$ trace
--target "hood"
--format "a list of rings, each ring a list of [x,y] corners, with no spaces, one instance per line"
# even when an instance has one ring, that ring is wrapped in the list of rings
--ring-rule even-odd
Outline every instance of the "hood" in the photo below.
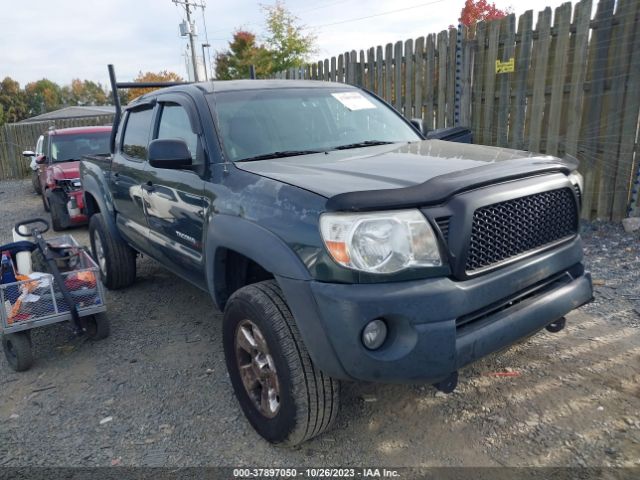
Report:
[[[432,140],[426,140],[407,144],[394,144],[308,155],[235,164],[238,168],[308,190],[328,198],[350,192],[376,191],[417,186],[435,178],[490,166],[497,163],[525,161],[529,170],[561,164],[561,160],[554,157],[523,151],[479,145]],[[494,167],[492,175],[501,172]]]
[[[53,178],[57,180],[70,179],[75,179],[80,178],[80,170],[79,172],[80,162],[78,161],[69,161],[67,162],[54,163],[50,168],[51,168]]]

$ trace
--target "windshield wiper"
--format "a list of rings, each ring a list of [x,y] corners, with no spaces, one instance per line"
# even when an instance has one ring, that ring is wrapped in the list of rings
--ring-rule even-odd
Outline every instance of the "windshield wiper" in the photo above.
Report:
[[[284,158],[286,157],[304,155],[324,152],[320,150],[290,150],[288,151],[278,151],[270,153],[258,155],[237,160],[237,162],[245,162],[262,160],[269,159]]]
[[[390,141],[372,140],[368,140],[359,142],[343,145],[338,146],[333,148],[333,150],[340,150],[357,148],[371,146],[381,145],[385,145],[395,143]]]

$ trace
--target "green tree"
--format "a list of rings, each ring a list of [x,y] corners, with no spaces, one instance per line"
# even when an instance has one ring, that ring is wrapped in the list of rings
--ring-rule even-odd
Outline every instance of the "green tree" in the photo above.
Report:
[[[24,91],[22,91],[18,82],[7,76],[0,83],[0,108],[2,112],[0,120],[0,124],[7,123],[13,123],[27,118],[28,114],[28,108]]]
[[[62,91],[63,93],[64,103],[68,105],[87,105],[91,106],[98,105],[105,105],[108,101],[107,94],[101,84],[88,80],[73,79],[70,85],[63,87]]]
[[[249,78],[250,65],[255,65],[257,76],[263,76],[271,73],[271,53],[263,46],[257,44],[255,34],[242,30],[238,30],[234,32],[232,41],[229,44],[229,49],[225,52],[218,52],[216,55],[216,78],[223,80]]]
[[[216,79],[228,79],[249,78],[249,65],[255,65],[257,77],[268,76],[276,72],[290,68],[303,66],[315,51],[315,37],[310,34],[305,34],[302,26],[298,25],[298,19],[288,10],[283,2],[278,1],[274,5],[262,6],[265,16],[266,29],[267,33],[264,40],[264,44],[259,44],[254,33],[239,29],[234,32],[227,51],[216,53]]]
[[[61,107],[63,102],[62,91],[61,87],[54,82],[47,79],[42,79],[35,82],[31,82],[25,86],[26,101],[28,108],[28,112],[30,116],[37,115],[55,110]]]
[[[272,55],[271,72],[277,72],[290,68],[303,66],[316,50],[315,46],[316,38],[313,34],[304,34],[303,27],[298,24],[299,19],[288,10],[284,2],[278,0],[275,4],[261,6],[266,14],[266,21],[267,35],[265,41],[266,46]]]

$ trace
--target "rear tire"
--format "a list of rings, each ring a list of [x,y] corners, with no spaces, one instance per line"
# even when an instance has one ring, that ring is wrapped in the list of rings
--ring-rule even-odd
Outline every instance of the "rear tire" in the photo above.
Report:
[[[27,370],[33,365],[33,360],[31,340],[28,331],[2,335],[2,344],[5,356],[11,368],[16,371],[19,372]]]
[[[241,288],[232,295],[225,308],[223,328],[223,342],[227,367],[236,396],[245,415],[253,427],[263,438],[274,444],[297,445],[324,432],[335,420],[339,407],[339,382],[329,377],[314,366],[300,335],[297,326],[278,285],[273,279]],[[252,345],[256,346],[254,354],[249,353]]]
[[[101,213],[97,213],[92,216],[89,223],[89,230],[92,255],[99,267],[101,280],[106,287],[113,290],[123,288],[130,285],[135,281],[136,273],[136,252],[118,236],[113,235]]]

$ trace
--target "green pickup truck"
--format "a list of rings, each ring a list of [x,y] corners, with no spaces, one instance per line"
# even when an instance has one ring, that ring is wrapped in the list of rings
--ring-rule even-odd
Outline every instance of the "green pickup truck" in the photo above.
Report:
[[[229,375],[240,404],[249,422],[269,442],[296,445],[329,428],[338,412],[341,381],[428,383],[448,393],[455,388],[459,368],[546,328],[557,332],[565,326],[564,315],[592,299],[591,277],[584,267],[579,221],[582,180],[575,161],[528,152],[431,139],[374,94],[350,85],[310,81],[246,80],[176,85],[143,95],[118,112],[113,131],[111,155],[84,159],[80,169],[90,223],[91,246],[107,288],[128,287],[136,278],[136,255],[147,255],[181,277],[208,292],[224,315],[223,342]],[[117,83],[112,71],[113,91],[132,84]]]

